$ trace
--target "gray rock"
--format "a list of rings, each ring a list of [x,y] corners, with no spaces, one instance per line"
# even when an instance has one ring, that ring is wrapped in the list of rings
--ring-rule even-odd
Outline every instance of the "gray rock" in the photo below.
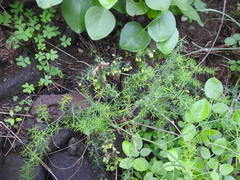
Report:
[[[11,99],[13,95],[18,96],[23,95],[22,89],[22,85],[26,83],[27,82],[30,84],[36,84],[40,78],[41,76],[41,74],[34,63],[29,64],[26,68],[21,68],[23,69],[19,70],[19,74],[11,78],[5,82],[4,83],[0,83],[0,99],[1,101]]]
[[[69,155],[75,156],[79,156],[80,157],[84,154],[86,147],[83,143],[82,140],[75,137],[73,137],[69,140],[68,144],[67,153],[68,151]]]
[[[100,175],[99,172],[95,171],[92,166],[93,165],[88,157],[81,158],[68,155],[66,152],[59,152],[49,156],[49,161],[48,165],[51,170],[52,170],[54,175],[59,179],[57,180],[64,180],[68,179],[73,180],[97,180],[101,179],[98,176]]]
[[[32,115],[36,116],[37,115],[36,110],[38,105],[46,105],[48,109],[48,111],[52,120],[57,120],[63,113],[59,108],[59,102],[60,104],[62,97],[63,99],[63,95],[57,94],[58,95],[52,94],[50,95],[42,95],[37,98],[35,102],[34,100],[32,107],[30,111]],[[74,92],[70,94],[72,96],[72,100],[71,101],[68,105],[68,108],[72,108],[77,102],[84,110],[87,107],[89,107],[89,105],[85,99],[85,97],[79,93],[78,92]]]
[[[68,143],[69,139],[73,136],[74,132],[72,130],[65,128],[62,129],[58,132],[59,133],[50,138],[49,148],[53,151],[55,151],[62,148]]]
[[[3,180],[3,150],[2,146],[3,144],[4,138],[1,137],[0,140],[0,180]]]
[[[4,180],[19,180],[19,174],[20,176],[19,172],[20,168],[23,164],[23,160],[22,159],[19,155],[19,154],[15,152],[11,152],[5,157],[4,158],[3,165],[2,165],[3,167],[2,168],[3,172]]]

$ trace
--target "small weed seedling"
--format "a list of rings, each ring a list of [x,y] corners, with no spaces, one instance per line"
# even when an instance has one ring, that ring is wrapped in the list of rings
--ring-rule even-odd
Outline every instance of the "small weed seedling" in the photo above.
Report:
[[[62,77],[63,75],[60,69],[57,67],[50,65],[50,61],[56,60],[58,57],[57,50],[53,49],[46,48],[46,40],[49,39],[49,40],[59,35],[58,27],[50,24],[55,16],[56,10],[52,8],[44,9],[42,13],[38,17],[32,9],[28,9],[24,8],[23,4],[17,3],[9,5],[11,8],[10,13],[4,10],[2,14],[0,14],[0,24],[11,28],[15,30],[13,33],[15,35],[10,35],[7,41],[8,47],[14,50],[15,49],[21,47],[26,48],[26,44],[30,42],[35,48],[36,52],[31,52],[31,54],[34,54],[35,58],[38,62],[37,68],[45,74],[44,78],[40,79],[39,86],[48,86],[52,81],[52,76],[57,76]],[[31,63],[30,57],[24,57],[21,55],[16,58],[16,64],[24,68]],[[70,45],[71,38],[67,38],[64,34],[64,36],[59,38],[60,44],[64,47]],[[25,84],[23,92],[32,93],[33,89],[32,85]],[[30,49],[27,50],[30,52]]]

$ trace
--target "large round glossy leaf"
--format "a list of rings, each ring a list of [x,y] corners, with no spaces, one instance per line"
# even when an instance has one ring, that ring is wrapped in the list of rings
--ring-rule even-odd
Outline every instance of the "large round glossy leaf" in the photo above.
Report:
[[[71,29],[77,33],[80,33],[84,31],[85,29],[85,19],[84,19],[86,11],[92,6],[92,5],[91,1],[81,0],[64,0],[61,5],[61,8],[62,14],[66,22]]]
[[[37,3],[40,8],[45,9],[49,8],[55,5],[59,4],[64,0],[36,0]]]
[[[215,99],[217,98],[222,94],[223,90],[223,86],[221,82],[217,79],[214,77],[209,79],[208,79],[206,83],[205,84],[204,90],[207,97],[210,98]]]
[[[163,42],[158,42],[156,43],[157,47],[162,53],[167,54],[171,53],[171,52],[177,44],[178,42],[179,37],[179,33],[176,27],[175,30],[173,34],[172,34],[170,38]]]
[[[148,28],[148,32],[152,39],[157,42],[163,42],[170,38],[174,31],[175,31],[176,27],[176,21],[174,15],[169,11],[165,14],[164,14],[160,17],[154,20],[149,24]]]
[[[141,15],[145,14],[147,12],[147,8],[145,3],[142,1],[136,2],[133,0],[127,0],[126,3],[126,10],[127,12],[130,16]]]
[[[93,40],[97,40],[101,39],[105,37],[111,33],[115,26],[116,22],[114,15],[108,10],[102,7],[98,6],[93,6],[86,12],[85,19],[86,29],[89,35]]]
[[[171,0],[147,0],[145,1],[147,5],[147,6],[151,8],[152,9],[156,10],[160,10],[164,13],[167,12],[171,3]]]
[[[116,0],[99,0],[100,3],[104,8],[109,9],[118,1]]]
[[[120,35],[120,45],[122,49],[125,49],[134,52],[139,51],[147,47],[149,44],[151,40],[150,36],[148,34],[142,26],[137,22],[128,22],[123,28]]]

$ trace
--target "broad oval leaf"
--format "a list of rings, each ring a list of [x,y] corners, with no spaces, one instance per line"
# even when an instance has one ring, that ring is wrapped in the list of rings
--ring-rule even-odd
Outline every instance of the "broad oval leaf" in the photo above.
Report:
[[[62,4],[61,5],[61,11],[64,18],[66,22],[71,29],[77,33],[80,33],[84,31],[85,29],[85,14],[86,12],[92,5],[91,1],[81,0],[63,0]]]
[[[216,113],[217,113],[221,114],[226,112],[228,110],[228,106],[226,104],[222,103],[217,103],[212,106],[212,110]]]
[[[129,158],[125,158],[121,160],[119,166],[120,167],[124,169],[128,169],[132,167],[133,165],[133,159]]]
[[[200,152],[201,156],[205,159],[209,159],[211,157],[211,153],[210,153],[209,149],[208,149],[205,147],[201,147]]]
[[[100,3],[104,8],[109,9],[114,5],[116,5],[114,4],[118,1],[116,0],[99,0]]]
[[[161,173],[163,170],[162,171],[163,163],[162,161],[156,161],[158,160],[154,161],[151,167],[150,166],[151,172],[156,173]]]
[[[149,148],[142,148],[140,152],[141,155],[145,157],[146,156],[147,156],[151,153],[151,149]]]
[[[174,32],[176,28],[176,21],[174,15],[169,11],[165,14],[164,14],[160,17],[154,20],[149,24],[148,28],[148,32],[152,39],[157,42],[163,42],[167,40],[171,37]]]
[[[194,103],[190,109],[185,115],[185,120],[190,123],[200,122],[201,121],[207,118],[210,112],[210,103],[205,99],[201,99],[203,100],[200,100]]]
[[[205,93],[208,98],[216,99],[217,98],[222,94],[223,90],[223,86],[221,82],[217,79],[215,77],[211,77],[213,78],[208,79],[205,85],[204,89]]]
[[[213,143],[212,148],[212,152],[217,155],[221,155],[225,150],[226,149],[221,146],[226,146],[226,139],[224,138],[220,138],[218,139]],[[215,144],[217,145],[214,145]]]
[[[240,124],[240,110],[238,110],[234,112],[233,117],[233,121],[234,121],[239,124]]]
[[[219,180],[220,178],[219,174],[215,171],[213,171],[212,173],[211,171],[211,176],[212,180]]]
[[[147,6],[151,8],[152,9],[156,10],[160,10],[164,13],[166,13],[168,10],[171,3],[171,0],[147,0],[145,1],[147,5]]]
[[[166,162],[163,167],[166,171],[173,171],[174,167],[175,167],[173,163],[171,162]]]
[[[86,29],[89,35],[93,40],[97,40],[101,39],[105,37],[111,33],[115,26],[116,22],[114,15],[108,10],[102,7],[98,6],[94,6],[90,8],[86,11],[85,18]]]
[[[192,124],[186,124],[186,126],[182,129],[181,133],[183,136],[184,141],[189,141],[193,139],[196,134],[196,127]]]
[[[147,172],[143,179],[144,180],[153,180],[153,173],[152,172],[148,172],[148,174]]]
[[[178,152],[176,150],[172,149],[168,150],[167,156],[170,161],[173,162],[177,161],[178,159]]]
[[[133,166],[135,170],[140,171],[145,171],[149,168],[149,164],[147,160],[143,158],[136,158],[133,162]]]
[[[136,2],[133,0],[127,0],[126,3],[126,10],[127,12],[130,16],[141,15],[145,14],[147,12],[147,8],[144,2],[142,1]]]
[[[208,130],[204,130],[202,133],[208,136],[211,136],[216,135],[221,133],[217,130],[211,129],[206,129]]]
[[[232,165],[228,164],[224,164],[220,165],[219,169],[221,174],[224,176],[230,174],[234,169],[234,167]]]
[[[218,160],[214,158],[210,158],[207,163],[208,167],[214,170],[218,169],[218,164],[219,164]]]
[[[236,42],[236,40],[232,37],[227,37],[224,41],[226,45],[231,46],[235,44]]]
[[[122,146],[123,152],[124,152],[126,156],[131,156],[136,157],[140,154],[139,153],[136,149],[134,145],[128,141],[124,141],[122,142]]]
[[[178,42],[179,37],[179,33],[176,27],[175,30],[173,34],[172,34],[170,38],[163,42],[158,42],[156,43],[157,47],[162,53],[167,54],[171,53],[171,52],[177,44]]]
[[[133,143],[137,150],[140,150],[141,149],[143,145],[143,141],[141,137],[137,132],[133,137]]]
[[[64,0],[36,0],[38,6],[43,9],[46,9],[58,4],[59,4]]]
[[[140,24],[141,23],[135,22],[134,21],[126,24],[123,28],[120,35],[120,46],[123,50],[124,49],[134,52],[140,51],[148,46],[151,40],[150,36],[148,34],[145,30]]]

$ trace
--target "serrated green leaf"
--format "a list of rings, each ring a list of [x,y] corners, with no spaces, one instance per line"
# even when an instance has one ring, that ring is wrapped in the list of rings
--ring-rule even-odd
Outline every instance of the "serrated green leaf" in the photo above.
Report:
[[[94,40],[98,40],[103,38],[110,34],[114,28],[116,23],[115,17],[113,15],[110,11],[102,7],[98,6],[94,6],[90,8],[89,8],[86,13],[85,18],[86,29],[90,37]]]
[[[165,14],[164,14],[160,17],[154,20],[149,24],[148,29],[148,33],[153,40],[157,42],[163,42],[167,40],[171,37],[174,32],[176,28],[176,22],[175,18],[171,12],[169,11]]]
[[[148,46],[151,40],[150,36],[148,34],[145,30],[140,24],[141,23],[135,22],[134,21],[126,24],[123,28],[120,35],[120,45],[122,49],[125,49],[134,52],[140,51]]]

